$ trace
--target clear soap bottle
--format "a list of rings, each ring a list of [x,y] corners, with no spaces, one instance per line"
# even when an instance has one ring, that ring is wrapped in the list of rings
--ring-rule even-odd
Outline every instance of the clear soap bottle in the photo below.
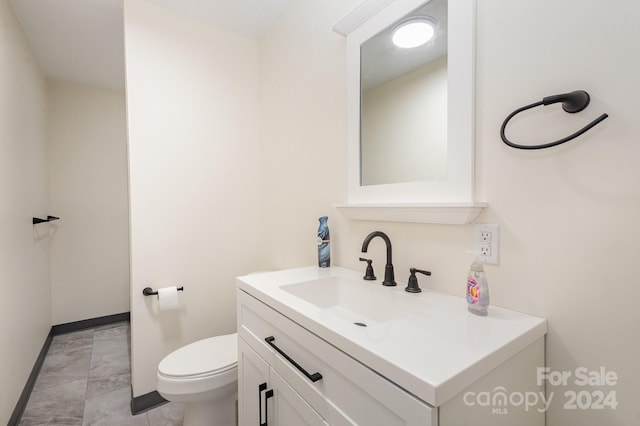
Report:
[[[488,283],[482,262],[481,262],[476,258],[472,264],[468,273],[466,291],[466,297],[468,310],[476,315],[485,316],[488,314],[488,309],[490,302]]]

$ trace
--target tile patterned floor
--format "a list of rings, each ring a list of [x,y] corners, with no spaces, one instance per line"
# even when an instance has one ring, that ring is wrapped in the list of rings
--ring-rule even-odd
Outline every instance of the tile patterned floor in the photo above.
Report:
[[[68,426],[110,425],[125,426],[181,426],[185,406],[178,403],[169,403],[144,413],[133,416],[130,411],[130,347],[129,324],[125,322],[54,336],[53,340],[20,423],[25,426],[63,425]]]

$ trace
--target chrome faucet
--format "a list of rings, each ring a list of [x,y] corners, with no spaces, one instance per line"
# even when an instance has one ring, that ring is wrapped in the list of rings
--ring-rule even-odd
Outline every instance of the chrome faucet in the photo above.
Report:
[[[370,242],[373,238],[377,237],[381,237],[385,241],[386,247],[386,262],[385,269],[384,280],[382,284],[386,286],[396,286],[397,284],[394,277],[394,270],[392,262],[392,248],[390,240],[388,236],[384,233],[380,231],[375,231],[366,236],[363,242],[361,252],[366,253]]]

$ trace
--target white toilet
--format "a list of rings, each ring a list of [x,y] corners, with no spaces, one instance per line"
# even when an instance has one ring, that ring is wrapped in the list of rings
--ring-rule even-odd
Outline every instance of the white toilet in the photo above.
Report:
[[[237,375],[237,333],[227,335],[217,336],[197,341],[180,348],[166,356],[158,365],[158,381],[157,390],[161,396],[169,401],[181,402],[186,404],[183,426],[207,426],[211,425],[222,426],[236,426]]]

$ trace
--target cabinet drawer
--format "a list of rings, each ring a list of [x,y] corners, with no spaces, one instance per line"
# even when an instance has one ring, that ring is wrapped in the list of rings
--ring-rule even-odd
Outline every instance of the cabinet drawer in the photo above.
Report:
[[[436,426],[437,422],[436,410],[406,392],[399,387],[276,311],[241,290],[237,290],[238,296],[238,333],[245,341],[331,425],[386,425]],[[292,361],[311,374],[318,373],[323,377],[313,383]],[[273,336],[273,342],[286,356],[280,353],[264,340]]]

